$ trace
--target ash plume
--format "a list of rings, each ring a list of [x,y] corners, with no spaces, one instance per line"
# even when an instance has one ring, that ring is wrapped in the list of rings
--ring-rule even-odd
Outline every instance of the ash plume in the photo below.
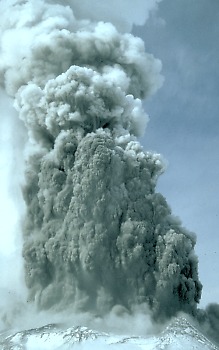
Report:
[[[136,138],[144,132],[148,119],[140,101],[153,93],[162,85],[161,62],[145,51],[143,41],[124,31],[145,20],[158,1],[141,2],[145,8],[145,18],[140,12],[132,22],[129,18],[130,9],[123,0],[119,5],[124,11],[120,22],[116,11],[110,10],[103,23],[100,12],[88,20],[91,9],[87,1],[81,6],[78,1],[13,1],[1,1],[0,8],[2,14],[0,34],[1,46],[0,82],[10,96],[14,98],[17,111],[27,130],[28,137],[25,179],[23,194],[26,205],[26,213],[23,224],[23,253],[25,268],[25,278],[29,293],[28,300],[36,303],[40,309],[87,311],[103,316],[118,304],[131,311],[136,305],[147,303],[155,320],[163,320],[183,311],[195,316],[202,288],[198,275],[198,261],[194,252],[195,236],[184,228],[173,215],[164,197],[156,191],[156,182],[164,167],[160,155],[144,151]],[[100,0],[93,3],[99,9]]]

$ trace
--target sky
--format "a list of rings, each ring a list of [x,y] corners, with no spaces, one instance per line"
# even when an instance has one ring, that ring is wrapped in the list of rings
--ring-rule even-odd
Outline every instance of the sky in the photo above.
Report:
[[[147,51],[152,53],[162,61],[165,80],[163,87],[149,100],[145,101],[145,108],[150,117],[150,121],[145,134],[141,141],[145,148],[162,154],[167,164],[166,172],[160,177],[157,189],[165,196],[175,215],[180,217],[184,226],[197,234],[196,252],[199,258],[199,272],[203,287],[201,306],[205,306],[208,302],[219,302],[219,276],[218,272],[219,262],[219,182],[219,102],[218,98],[219,84],[219,71],[218,67],[219,57],[219,2],[215,0],[164,0],[159,5],[158,11],[151,18],[144,27],[134,27],[134,33],[144,39]]]

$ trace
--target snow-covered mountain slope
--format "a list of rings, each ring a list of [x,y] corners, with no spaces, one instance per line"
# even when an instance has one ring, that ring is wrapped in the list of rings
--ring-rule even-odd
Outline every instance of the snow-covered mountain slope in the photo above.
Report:
[[[39,328],[27,330],[11,335],[5,333],[1,333],[0,350],[56,350],[79,349],[126,349],[135,350],[139,349],[144,350],[153,350],[157,349],[162,350],[168,349],[169,350],[191,349],[204,350],[218,350],[218,348],[212,343],[185,319],[182,317],[174,320],[159,336],[143,337],[125,336],[102,333],[80,326],[63,329],[62,325],[52,324]]]

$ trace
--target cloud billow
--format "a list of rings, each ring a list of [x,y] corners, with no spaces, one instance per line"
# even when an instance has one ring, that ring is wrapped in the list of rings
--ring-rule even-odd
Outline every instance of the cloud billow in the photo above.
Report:
[[[164,167],[160,155],[144,151],[137,139],[144,131],[148,118],[142,107],[141,99],[155,92],[162,85],[161,62],[145,52],[143,42],[129,33],[121,34],[113,24],[101,22],[76,19],[71,8],[50,2],[36,1],[11,1],[6,11],[4,3],[0,6],[12,17],[10,24],[3,20],[1,30],[2,62],[0,66],[0,81],[8,93],[15,98],[15,105],[21,119],[25,124],[29,138],[23,195],[26,203],[26,214],[23,224],[23,252],[26,284],[29,290],[29,299],[37,304],[40,309],[87,311],[100,315],[107,314],[115,305],[121,305],[130,310],[141,303],[147,303],[155,320],[162,320],[175,315],[179,310],[195,315],[202,287],[198,277],[198,261],[194,252],[195,236],[182,227],[178,219],[174,217],[164,197],[156,191],[156,182]],[[17,48],[16,60],[14,54],[15,38],[24,40]]]

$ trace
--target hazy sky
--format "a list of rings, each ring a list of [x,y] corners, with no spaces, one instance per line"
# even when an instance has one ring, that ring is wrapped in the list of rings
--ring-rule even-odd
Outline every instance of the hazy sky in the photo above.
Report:
[[[151,19],[144,27],[135,28],[134,32],[145,40],[146,49],[162,60],[165,83],[161,89],[150,101],[146,101],[145,107],[151,119],[142,142],[146,149],[155,150],[163,155],[168,162],[168,167],[164,175],[160,178],[158,190],[165,195],[175,215],[180,217],[185,227],[197,234],[197,240],[196,251],[199,257],[200,273],[200,278],[204,286],[201,305],[215,301],[219,302],[219,276],[218,272],[219,264],[219,181],[219,101],[218,97],[219,85],[219,2],[215,0],[165,0],[160,3],[156,18]]]

